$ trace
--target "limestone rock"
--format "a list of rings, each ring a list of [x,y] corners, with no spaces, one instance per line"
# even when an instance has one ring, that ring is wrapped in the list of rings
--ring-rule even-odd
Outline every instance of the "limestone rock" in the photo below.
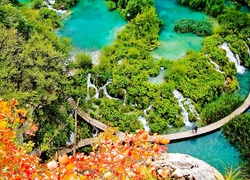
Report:
[[[156,171],[160,174],[161,170],[165,167],[167,167],[170,169],[171,179],[180,180],[222,180],[224,179],[220,172],[210,165],[201,160],[185,154],[173,153],[166,153],[161,156],[161,157],[154,161],[153,166]]]

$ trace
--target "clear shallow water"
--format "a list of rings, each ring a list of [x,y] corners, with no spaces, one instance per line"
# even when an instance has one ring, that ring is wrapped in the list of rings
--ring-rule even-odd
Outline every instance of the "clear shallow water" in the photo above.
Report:
[[[248,95],[250,91],[250,70],[248,69],[247,68],[244,74],[237,74],[236,77],[238,80],[239,86],[239,90],[237,90],[237,94],[239,94],[242,98],[246,98]],[[250,108],[246,111],[249,113],[250,113]]]
[[[165,70],[160,70],[159,74],[157,75],[159,76],[153,77],[149,77],[148,81],[153,84],[163,84],[161,83],[165,82],[164,77]]]
[[[248,69],[247,68],[244,74],[237,74],[236,77],[238,80],[239,86],[239,90],[237,90],[237,93],[244,98],[246,98],[250,91],[250,70]]]
[[[164,24],[162,29],[160,33],[160,40],[159,38],[160,46],[155,50],[151,53],[155,56],[162,56],[168,59],[177,59],[185,55],[188,50],[192,50],[199,51],[202,46],[201,44],[204,38],[205,37],[200,37],[195,35],[191,33],[184,33],[186,34],[177,33],[173,30],[174,26],[174,23],[178,20],[182,18],[189,18],[197,20],[201,20],[209,17],[203,13],[199,12],[193,12],[190,8],[180,5],[177,0],[155,0],[156,8],[159,18],[163,20]]]
[[[117,11],[109,12],[104,1],[102,0],[98,0],[90,1],[80,0],[75,7],[72,8],[73,14],[63,21],[64,27],[57,31],[58,35],[67,37],[72,39],[72,45],[75,47],[76,51],[87,50],[92,51],[100,49],[107,45],[111,44],[115,39],[115,34],[120,28],[126,24],[126,23],[119,14]]]
[[[26,4],[30,3],[31,0],[20,0],[18,1]]]
[[[202,160],[211,165],[217,169],[223,174],[225,173],[225,168],[229,167],[236,168],[239,166],[240,162],[239,153],[237,149],[236,149],[232,146],[226,141],[222,132],[223,131],[217,131],[213,133],[202,137],[192,139],[179,142],[170,143],[167,147],[168,148],[167,152],[172,153],[180,153],[187,154]]]

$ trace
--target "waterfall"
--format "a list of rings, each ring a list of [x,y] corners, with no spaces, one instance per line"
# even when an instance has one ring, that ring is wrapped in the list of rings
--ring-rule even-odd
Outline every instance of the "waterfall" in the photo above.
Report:
[[[98,135],[99,129],[94,126],[92,126],[93,128],[94,134],[93,132],[93,136],[95,139]]]
[[[59,10],[55,9],[52,7],[55,2],[55,0],[48,0],[48,4],[45,0],[44,3],[45,4],[47,4],[48,9],[56,11],[58,14],[64,14],[68,11],[66,10]]]
[[[127,92],[126,89],[123,89],[124,93],[124,100],[123,105],[126,105],[126,96]]]
[[[200,119],[200,118],[199,114],[196,110],[194,106],[192,104],[190,99],[187,99],[184,103],[184,105],[188,105],[190,111],[199,121]]]
[[[184,105],[187,101],[182,95],[179,91],[175,90],[173,92],[175,98],[177,99],[178,103],[182,110],[182,114],[184,122],[186,127],[192,127],[193,125],[189,120],[188,113],[184,106]],[[194,108],[195,107],[191,107],[191,109]],[[184,104],[181,102],[184,101]],[[188,104],[192,104],[190,103],[192,102],[188,103]],[[191,110],[190,111],[192,112]]]
[[[96,93],[93,97],[95,98],[99,98],[100,92],[102,89],[104,94],[107,98],[111,99],[118,100],[119,100],[118,98],[114,98],[109,95],[107,91],[107,85],[113,82],[111,81],[113,80],[108,80],[105,85],[101,87],[98,89],[95,84],[91,83],[91,73],[88,73],[87,78],[87,95],[86,100],[89,100],[90,98],[89,92],[89,88],[91,87],[95,89]]]
[[[92,60],[92,63],[94,66],[99,65],[100,61],[100,56],[101,54],[99,50],[98,51],[90,52],[87,53],[90,55],[90,56]]]
[[[69,146],[73,144],[74,144],[74,133],[72,132],[71,131],[69,139],[66,143],[67,146]]]
[[[148,125],[147,126],[146,118],[142,116],[139,116],[138,119],[143,125],[144,129],[149,132],[150,129]]]
[[[144,115],[143,116],[139,116],[138,119],[143,125],[144,129],[147,131],[151,130],[150,129],[148,125],[147,124],[146,118],[144,116],[148,115],[147,114],[147,111],[151,109],[152,108],[152,104],[150,104],[148,108],[143,110]]]
[[[221,73],[226,73],[224,72],[222,72],[220,69],[219,65],[213,61],[209,58],[210,62],[216,70],[217,71]]]
[[[113,82],[111,81],[113,80],[108,80],[105,85],[100,88],[99,88],[98,92],[100,92],[102,89],[104,94],[107,98],[111,99],[118,100],[120,100],[118,98],[114,98],[109,95],[107,91],[107,85]]]
[[[122,59],[120,60],[118,60],[118,65],[121,65],[123,61]]]
[[[160,71],[158,75],[155,77],[149,77],[148,81],[152,84],[161,84],[165,82],[164,78],[165,68],[164,67],[160,67]]]
[[[97,93],[93,96],[96,98],[100,97],[99,96],[99,92],[97,88],[94,84],[92,84],[90,79],[91,77],[91,73],[88,73],[87,78],[87,95],[86,100],[90,99],[89,90],[90,87],[94,88],[96,92]]]
[[[237,70],[237,73],[243,74],[245,71],[245,67],[240,65],[240,60],[238,55],[236,53],[236,58],[235,56],[228,46],[227,43],[224,43],[220,46],[219,47],[226,51],[226,55],[229,59],[230,62],[234,62]]]

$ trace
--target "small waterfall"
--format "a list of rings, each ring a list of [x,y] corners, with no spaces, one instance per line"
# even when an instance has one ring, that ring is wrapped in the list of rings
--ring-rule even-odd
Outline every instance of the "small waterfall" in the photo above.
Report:
[[[147,124],[146,118],[141,116],[139,116],[138,119],[143,125],[144,129],[149,132],[150,129],[148,125]]]
[[[120,60],[118,60],[118,65],[121,65],[123,61],[122,59]]]
[[[89,92],[89,88],[91,87],[95,89],[96,93],[94,96],[96,98],[100,97],[99,96],[99,92],[97,88],[94,84],[92,84],[90,79],[91,77],[91,73],[88,73],[87,78],[87,95],[86,100],[89,100],[90,98]]]
[[[145,116],[146,114],[147,116],[147,111],[152,109],[152,104],[150,104],[148,108],[143,110]]]
[[[126,105],[126,96],[127,92],[126,89],[123,89],[124,93],[124,100],[123,105]]]
[[[192,104],[190,99],[187,99],[184,103],[184,105],[188,105],[190,111],[199,121],[200,119],[200,118],[199,114],[196,110],[194,106]]]
[[[220,69],[219,65],[213,61],[209,58],[210,62],[216,70],[217,71],[221,73],[226,73],[224,72],[222,72]]]
[[[90,55],[90,56],[92,60],[92,64],[95,66],[99,65],[100,61],[100,56],[101,54],[99,50],[98,51],[90,52],[87,53]]]
[[[227,43],[224,43],[220,46],[219,47],[226,51],[226,55],[229,59],[230,62],[234,62],[237,70],[237,73],[244,74],[245,70],[245,67],[240,65],[240,61],[239,56],[238,57],[236,53],[236,56],[235,56],[228,46]]]
[[[99,129],[94,126],[92,126],[93,128],[93,136],[95,139],[98,135]]]
[[[113,82],[111,81],[113,80],[108,80],[105,85],[101,87],[98,89],[95,84],[91,83],[91,73],[88,73],[87,78],[87,95],[86,100],[89,100],[90,98],[89,92],[89,88],[91,87],[95,89],[96,93],[93,97],[95,98],[99,98],[100,92],[102,89],[104,94],[107,98],[111,99],[118,100],[119,100],[118,98],[114,98],[109,95],[107,91],[107,85]]]
[[[185,105],[181,102],[184,101],[185,101],[185,99],[179,91],[175,90],[173,92],[175,98],[177,99],[178,103],[182,110],[182,114],[184,122],[186,127],[192,127],[193,125],[189,120],[188,113],[184,106]]]
[[[147,111],[151,109],[152,108],[152,104],[150,104],[148,108],[143,110],[144,115],[143,116],[139,116],[138,119],[143,125],[144,129],[149,132],[150,129],[148,125],[147,124],[146,118],[144,116],[148,115],[147,114]]]
[[[54,10],[55,11],[59,14],[63,14],[67,13],[67,10],[59,10],[55,9],[52,7],[55,2],[55,0],[48,0],[49,3],[48,4],[45,0],[44,3],[45,4],[47,4],[48,9]]]
[[[72,132],[71,131],[69,139],[66,143],[67,146],[73,145],[74,143],[74,133]]]
[[[107,85],[113,82],[111,81],[113,80],[108,80],[105,85],[100,88],[99,88],[98,92],[100,92],[102,89],[104,94],[107,98],[111,99],[118,100],[120,100],[118,98],[114,98],[109,95],[107,91]]]
[[[55,2],[55,0],[48,0],[49,4],[53,5]]]
[[[155,77],[149,77],[148,81],[152,84],[161,84],[165,82],[164,78],[165,68],[164,67],[160,67],[160,71],[158,75]]]

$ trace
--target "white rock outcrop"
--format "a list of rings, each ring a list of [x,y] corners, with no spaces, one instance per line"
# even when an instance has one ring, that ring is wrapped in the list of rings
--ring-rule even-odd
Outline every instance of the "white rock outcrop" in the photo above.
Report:
[[[201,160],[200,160],[189,155],[176,153],[166,153],[161,156],[161,157],[154,161],[153,166],[155,170],[159,173],[164,167],[168,167],[170,171],[171,177],[171,179],[180,180],[222,180],[224,179],[220,172],[210,165]]]

